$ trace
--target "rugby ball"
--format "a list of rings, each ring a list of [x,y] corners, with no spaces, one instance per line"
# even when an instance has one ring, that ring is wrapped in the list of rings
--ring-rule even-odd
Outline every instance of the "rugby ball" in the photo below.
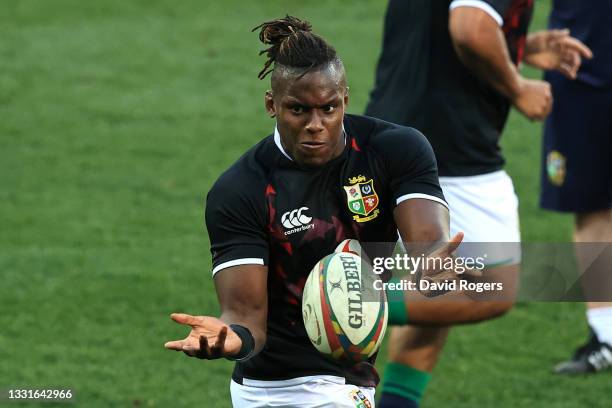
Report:
[[[374,289],[374,282],[379,277],[371,271],[371,266],[355,253],[347,252],[338,252],[326,256],[315,265],[308,277],[303,291],[302,308],[304,323],[309,339],[317,350],[324,354],[348,364],[354,364],[369,359],[378,349],[384,336],[388,319],[388,307],[385,292]]]
[[[345,252],[352,253],[358,256],[362,256],[362,249],[360,244],[358,240],[352,239],[346,239],[340,243],[336,248],[334,252],[336,253]]]

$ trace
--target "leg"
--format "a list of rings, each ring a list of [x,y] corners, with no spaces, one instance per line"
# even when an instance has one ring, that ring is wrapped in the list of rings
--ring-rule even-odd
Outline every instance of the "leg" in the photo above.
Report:
[[[590,243],[601,242],[608,243],[612,242],[612,210],[602,210],[586,213],[580,213],[576,215],[574,241],[579,244],[576,247],[576,254],[579,267],[582,272],[586,271],[593,261],[593,254],[588,249],[587,244],[580,245],[580,243]],[[609,310],[610,319],[612,319],[612,302],[587,302],[587,316],[595,332],[598,337],[605,337],[606,343],[612,344],[612,321],[604,318]],[[602,319],[602,324],[597,323]],[[599,320],[597,316],[602,316]],[[609,323],[608,327],[605,323]]]
[[[470,299],[460,294],[449,294],[441,297],[446,298],[450,296],[453,299],[443,300],[421,298],[417,300],[414,293],[405,293],[407,298],[405,304],[409,321],[416,324],[422,324],[426,326],[405,326],[392,328],[389,346],[389,361],[386,368],[381,401],[379,405],[383,408],[403,407],[412,404],[416,407],[420,401],[433,370],[443,350],[450,328],[446,325],[477,322],[501,316],[512,307],[518,284],[519,265],[508,266],[489,269],[484,274],[492,281],[502,281],[509,290],[505,295],[509,297],[504,300],[480,300],[476,295]]]
[[[389,345],[389,356],[382,385],[382,394],[379,405],[383,408],[413,408],[418,406],[425,389],[445,343],[449,331],[448,327],[429,327],[404,326],[400,327],[392,327]]]
[[[603,210],[594,212],[577,214],[575,228],[574,239],[575,243],[604,242],[608,243],[612,242],[612,210]],[[612,345],[612,302],[587,302],[587,317],[590,325],[600,341]],[[577,260],[581,271],[585,271],[591,264],[593,260],[589,253],[582,247],[579,244],[576,248]]]
[[[561,363],[555,367],[555,372],[562,374],[577,374],[600,371],[612,367],[612,302],[587,302],[587,320],[592,331],[591,339],[577,350],[571,360]],[[597,258],[603,255],[601,251],[605,244],[597,247],[593,243],[599,242],[608,243],[612,242],[612,210],[601,210],[592,212],[576,214],[576,219],[574,237],[577,261],[581,274],[585,274]],[[588,299],[593,290],[589,287],[593,279],[587,279],[583,281],[585,295]],[[610,270],[594,272],[604,273],[604,280],[609,283]],[[607,284],[598,278],[594,283],[595,287]],[[611,262],[604,262],[603,265],[611,265]]]
[[[389,348],[389,362],[386,368],[382,389],[382,397],[379,404],[380,408],[416,407],[424,391],[431,372],[435,366],[442,351],[451,325],[477,322],[501,316],[513,306],[518,286],[520,254],[517,248],[520,237],[518,226],[518,201],[515,195],[510,178],[502,172],[472,177],[449,178],[440,181],[451,210],[451,233],[463,231],[468,242],[459,247],[458,256],[480,256],[483,247],[476,243],[483,243],[485,248],[497,256],[487,259],[492,265],[504,262],[504,266],[487,268],[481,281],[502,282],[505,290],[502,294],[480,293],[450,293],[431,300],[413,292],[405,292],[407,322],[418,325],[392,329]],[[507,242],[501,245],[496,242]]]

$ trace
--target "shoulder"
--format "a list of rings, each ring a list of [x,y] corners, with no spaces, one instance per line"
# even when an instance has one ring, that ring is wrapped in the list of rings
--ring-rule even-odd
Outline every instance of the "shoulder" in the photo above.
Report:
[[[509,12],[520,14],[528,11],[531,6],[529,2],[526,2],[514,0],[451,0],[449,8],[452,10],[456,8],[468,6],[467,7],[479,9],[487,14],[495,20],[499,26],[503,26],[506,15]]]
[[[419,152],[431,148],[429,143],[425,136],[418,130],[414,128],[400,125],[367,116],[351,115],[347,115],[347,122],[350,128],[349,135],[355,137],[358,144],[369,147],[375,151],[384,155],[396,153],[400,153],[405,154],[409,151],[415,151]]]
[[[227,204],[232,202],[236,199],[254,199],[263,198],[266,186],[267,175],[273,166],[276,159],[271,148],[272,140],[271,136],[270,135],[248,150],[225,171],[220,175],[211,188],[207,197],[207,202],[223,203]]]

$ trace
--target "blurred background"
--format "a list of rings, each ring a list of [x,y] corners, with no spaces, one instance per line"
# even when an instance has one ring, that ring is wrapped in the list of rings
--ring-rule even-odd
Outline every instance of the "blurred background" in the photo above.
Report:
[[[204,362],[162,349],[165,341],[185,336],[187,331],[169,320],[171,311],[216,315],[218,307],[211,277],[209,245],[203,222],[204,197],[217,176],[252,145],[273,131],[273,123],[265,114],[262,97],[270,82],[256,79],[265,59],[257,54],[264,47],[250,29],[264,21],[289,14],[311,21],[315,30],[334,45],[345,62],[352,97],[349,112],[362,113],[374,79],[374,69],[380,49],[385,2],[372,0],[287,1],[153,1],[3,0],[0,13],[0,388],[73,388],[78,406],[229,406],[229,379],[232,363],[225,361]],[[585,338],[584,306],[579,303],[520,303],[508,316],[492,322],[454,329],[422,406],[501,407],[529,406],[548,407],[604,406],[611,376],[568,378],[550,375],[550,368]],[[570,242],[572,219],[537,209],[541,126],[513,113],[502,140],[520,201],[522,235],[526,242]],[[544,28],[551,1],[539,0],[532,29]],[[383,349],[378,364],[382,370],[386,354]]]

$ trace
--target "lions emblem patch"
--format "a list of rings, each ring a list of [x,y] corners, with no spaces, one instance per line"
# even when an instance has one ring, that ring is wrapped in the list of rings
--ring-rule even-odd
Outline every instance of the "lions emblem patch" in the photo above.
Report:
[[[566,173],[566,158],[559,152],[553,149],[547,156],[546,163],[546,167],[548,178],[551,183],[556,186],[560,186],[564,184]]]
[[[374,188],[374,184],[372,179],[367,180],[363,175],[349,178],[349,186],[343,186],[347,196],[347,204],[350,211],[355,214],[352,218],[358,222],[367,222],[377,217],[381,210],[377,208],[379,203],[379,198]]]

